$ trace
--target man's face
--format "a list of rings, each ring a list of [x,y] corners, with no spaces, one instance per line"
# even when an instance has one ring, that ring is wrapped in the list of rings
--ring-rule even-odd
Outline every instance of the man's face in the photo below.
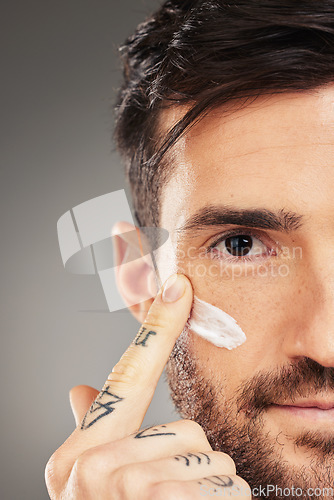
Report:
[[[162,195],[160,225],[170,232],[172,244],[164,258],[163,278],[174,271],[184,272],[191,280],[195,295],[225,311],[235,319],[247,336],[247,342],[233,350],[218,348],[191,332],[184,330],[168,366],[169,379],[177,406],[184,417],[197,419],[205,429],[214,448],[231,453],[245,479],[264,480],[268,478],[316,487],[333,486],[334,401],[334,167],[334,84],[316,92],[284,94],[260,98],[244,108],[225,115],[221,109],[213,111],[176,144],[174,160],[177,166]],[[166,123],[174,121],[178,113],[170,111],[164,115]],[[236,235],[227,235],[231,229],[238,230]]]

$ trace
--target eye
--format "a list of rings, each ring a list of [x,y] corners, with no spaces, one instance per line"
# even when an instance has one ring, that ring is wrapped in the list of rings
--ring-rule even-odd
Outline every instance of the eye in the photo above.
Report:
[[[208,250],[213,257],[230,260],[234,262],[247,261],[251,261],[260,258],[272,256],[275,252],[273,248],[268,247],[259,237],[249,233],[243,233],[239,231],[239,233],[230,233],[220,236],[219,240],[211,244]]]

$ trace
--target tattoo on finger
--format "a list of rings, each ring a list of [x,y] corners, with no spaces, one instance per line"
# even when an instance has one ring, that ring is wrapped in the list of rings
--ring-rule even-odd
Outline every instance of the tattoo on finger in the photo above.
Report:
[[[226,475],[222,475],[220,476],[212,476],[203,478],[203,481],[205,481],[221,488],[228,488],[233,487],[234,483],[231,477]],[[203,482],[199,481],[198,484],[203,484]]]
[[[137,335],[134,340],[134,344],[136,345],[140,345],[144,347],[148,346],[147,345],[148,338],[153,335],[154,335],[158,334],[154,331],[149,330],[149,331],[144,327],[142,326],[139,331]]]
[[[115,410],[114,405],[118,403],[124,399],[110,392],[109,391],[109,384],[99,394],[90,407],[83,420],[81,426],[81,431],[89,428],[99,420],[104,417],[110,414]]]
[[[190,466],[190,459],[192,458],[196,458],[196,460],[197,464],[201,464],[204,456],[206,464],[210,464],[211,460],[209,456],[207,454],[200,452],[199,454],[189,453],[185,456],[186,455],[177,455],[173,458],[178,461],[179,461],[183,460],[186,466]],[[202,455],[203,455],[203,457],[199,456]]]
[[[161,436],[172,435],[176,435],[176,433],[172,432],[167,432],[160,430],[167,427],[163,425],[158,427],[153,426],[146,428],[138,432],[134,437],[134,438],[139,439],[143,438]]]

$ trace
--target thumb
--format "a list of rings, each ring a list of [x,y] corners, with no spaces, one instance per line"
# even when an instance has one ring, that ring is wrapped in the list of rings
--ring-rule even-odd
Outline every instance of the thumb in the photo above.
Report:
[[[76,425],[80,423],[98,394],[99,394],[99,391],[92,387],[84,385],[80,385],[73,387],[70,391],[69,396],[71,408],[75,419]]]

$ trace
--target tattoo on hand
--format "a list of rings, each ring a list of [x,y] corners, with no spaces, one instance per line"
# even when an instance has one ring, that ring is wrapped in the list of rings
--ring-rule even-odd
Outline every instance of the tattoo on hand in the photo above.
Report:
[[[82,430],[86,429],[90,427],[103,417],[110,414],[115,410],[114,405],[124,399],[116,395],[109,392],[108,390],[110,386],[106,386],[100,393],[94,401],[85,416],[82,422],[81,427]]]
[[[229,487],[233,486],[234,483],[231,477],[224,475],[220,476],[214,476],[203,478],[207,481],[215,485],[223,488],[226,487],[226,488]]]
[[[150,335],[154,335],[158,334],[154,331],[146,331],[148,330],[144,327],[141,327],[135,339],[134,340],[135,345],[141,345],[144,347],[148,346],[147,345],[147,341]]]
[[[137,434],[133,437],[138,439],[142,438],[159,436],[172,435],[176,435],[176,433],[172,432],[159,432],[161,428],[166,428],[166,427],[167,426],[163,425],[158,428],[157,428],[153,426],[142,430],[137,433]]]
[[[201,452],[197,455],[198,454],[188,453],[186,456],[182,455],[178,455],[174,457],[175,460],[180,461],[181,459],[181,458],[185,460],[185,465],[188,466],[190,465],[190,461],[189,458],[195,457],[197,460],[197,464],[201,464],[202,462],[202,458],[198,455],[203,455],[206,459],[206,463],[209,464],[210,464],[211,461],[209,456],[206,454]]]
[[[185,465],[188,466],[190,465],[190,463],[189,459],[185,456],[182,455],[178,455],[174,457],[175,460],[180,461],[181,459],[181,458],[185,460]]]

